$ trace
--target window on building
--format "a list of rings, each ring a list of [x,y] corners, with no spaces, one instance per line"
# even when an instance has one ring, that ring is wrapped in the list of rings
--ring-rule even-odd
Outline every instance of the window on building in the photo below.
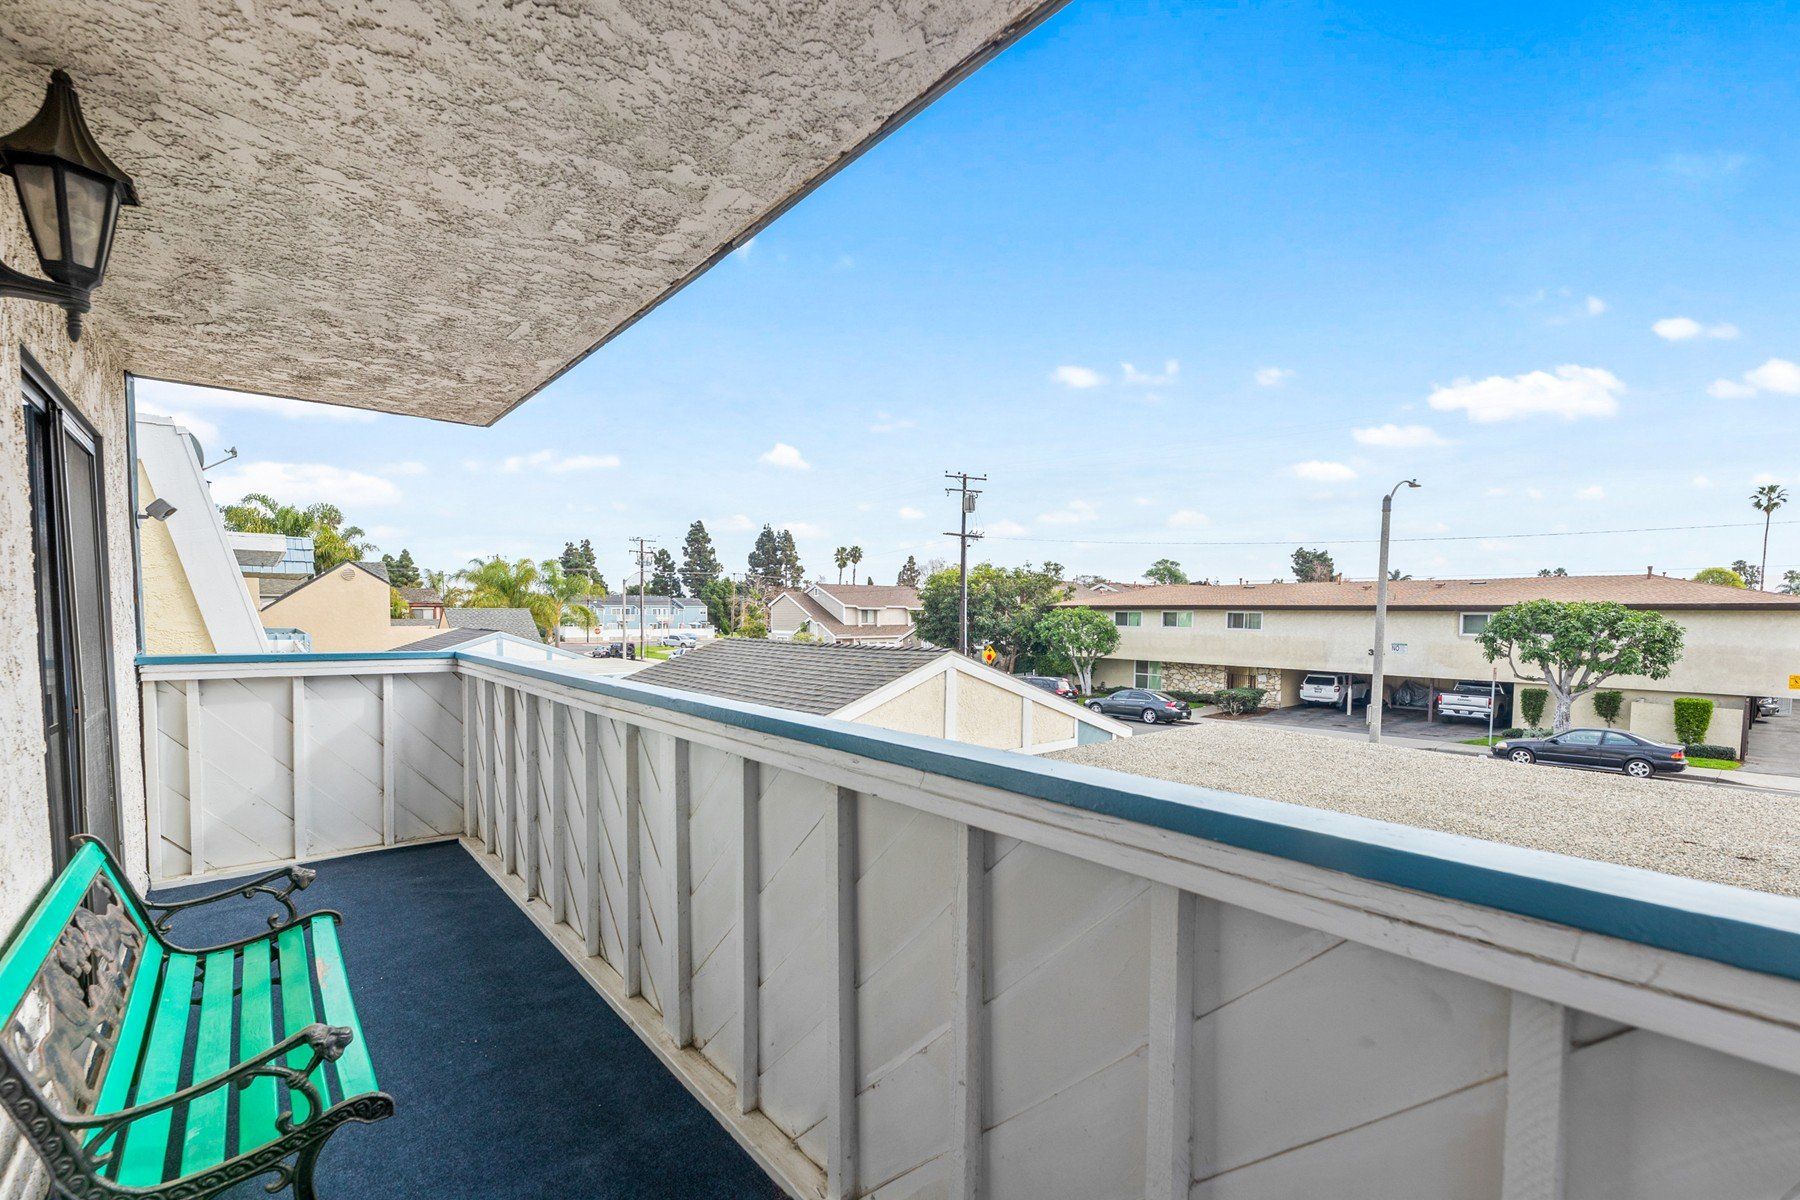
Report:
[[[1460,635],[1467,637],[1475,637],[1484,632],[1493,614],[1484,612],[1474,613],[1460,613]]]
[[[1156,690],[1162,688],[1161,663],[1156,661],[1135,660],[1134,665],[1134,687]]]
[[[1120,627],[1139,627],[1142,623],[1142,613],[1135,611],[1118,611],[1114,613],[1115,624]]]
[[[870,608],[858,609],[859,615],[859,620],[861,624],[870,625],[876,624],[878,619],[878,610]]]
[[[1227,629],[1244,630],[1261,630],[1263,613],[1259,612],[1233,611],[1227,613]]]
[[[1192,628],[1194,613],[1185,611],[1163,611],[1161,620],[1164,628]]]

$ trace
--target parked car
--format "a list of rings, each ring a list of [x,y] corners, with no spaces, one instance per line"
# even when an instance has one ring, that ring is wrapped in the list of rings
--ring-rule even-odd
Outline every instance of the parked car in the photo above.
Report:
[[[1658,743],[1618,730],[1574,729],[1548,738],[1507,738],[1497,741],[1492,748],[1493,756],[1524,764],[1538,762],[1617,770],[1635,778],[1649,778],[1658,772],[1679,772],[1687,769],[1686,756],[1683,747]]]
[[[1079,694],[1073,684],[1065,678],[1045,675],[1026,674],[1019,677],[1025,683],[1051,692],[1060,697],[1071,699]]]
[[[1783,710],[1782,700],[1774,697],[1761,697],[1756,700],[1758,717],[1772,717],[1781,715]]]
[[[1107,696],[1091,698],[1087,703],[1088,709],[1101,714],[1138,720],[1146,724],[1185,721],[1191,718],[1191,705],[1162,692],[1144,689],[1124,689]]]
[[[1299,693],[1300,700],[1304,703],[1342,708],[1345,703],[1345,693],[1348,688],[1352,706],[1368,704],[1370,685],[1367,680],[1357,680],[1347,675],[1323,673],[1309,673],[1303,678]]]
[[[1509,722],[1511,707],[1509,694],[1503,686],[1491,682],[1477,681],[1459,681],[1452,689],[1437,693],[1437,713],[1440,720],[1471,719],[1487,723],[1491,719],[1496,726],[1504,726]]]
[[[623,643],[611,643],[601,646],[591,651],[589,656],[593,658],[623,658],[625,654],[625,647]]]

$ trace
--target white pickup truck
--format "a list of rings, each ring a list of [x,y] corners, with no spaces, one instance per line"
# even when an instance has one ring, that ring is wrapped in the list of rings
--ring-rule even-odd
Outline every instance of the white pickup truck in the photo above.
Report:
[[[1510,717],[1510,695],[1504,686],[1482,681],[1460,681],[1450,690],[1437,692],[1437,713],[1440,720],[1467,719],[1488,722],[1491,714],[1493,722],[1497,727],[1505,727]]]
[[[1319,673],[1309,673],[1302,679],[1299,694],[1302,703],[1334,706],[1340,708],[1344,707],[1347,687],[1353,705],[1367,705],[1371,687],[1367,680],[1356,680],[1346,675]]]

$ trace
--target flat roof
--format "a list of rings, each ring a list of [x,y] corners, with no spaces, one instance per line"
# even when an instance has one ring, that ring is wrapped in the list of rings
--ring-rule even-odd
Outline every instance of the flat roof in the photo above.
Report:
[[[1731,587],[1656,574],[1634,574],[1480,579],[1419,579],[1390,581],[1388,601],[1390,609],[1451,610],[1489,610],[1532,599],[1615,601],[1634,608],[1675,609],[1747,609],[1800,614],[1800,596]],[[1372,580],[1340,581],[1154,585],[1115,594],[1087,593],[1067,603],[1100,609],[1374,609],[1378,585]]]

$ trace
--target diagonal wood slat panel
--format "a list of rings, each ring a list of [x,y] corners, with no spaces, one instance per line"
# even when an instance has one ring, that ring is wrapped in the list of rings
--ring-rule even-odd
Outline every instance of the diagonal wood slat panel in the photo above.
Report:
[[[410,676],[394,679],[395,723],[396,838],[401,841],[459,833],[463,826],[461,791],[463,742],[460,686],[453,675]]]

